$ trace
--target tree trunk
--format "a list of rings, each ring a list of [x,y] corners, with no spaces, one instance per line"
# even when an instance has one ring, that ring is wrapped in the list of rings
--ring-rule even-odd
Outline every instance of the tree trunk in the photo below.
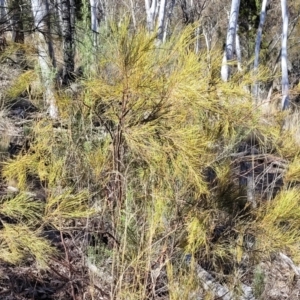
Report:
[[[168,7],[168,15],[165,23],[163,37],[163,42],[165,42],[167,37],[167,33],[169,24],[171,21],[172,16],[174,7],[175,5],[175,0],[171,0],[170,2],[169,0]]]
[[[152,0],[150,6],[149,0],[145,0],[145,4],[147,19],[147,28],[150,33],[151,33],[154,31],[156,15],[155,14],[157,7],[157,0]]]
[[[64,63],[63,70],[63,79],[62,77],[63,84],[67,84],[68,81],[72,79],[74,71],[74,47],[73,38],[72,17],[72,13],[71,0],[61,0],[61,7],[62,27],[63,49],[63,59]]]
[[[226,46],[222,64],[221,71],[221,77],[223,81],[228,81],[228,80],[230,76],[230,66],[227,64],[233,59],[233,55],[235,48],[235,44],[237,24],[239,12],[240,0],[232,0],[231,7],[228,30],[227,31],[227,35]]]
[[[22,0],[13,0],[11,3],[11,7],[13,12],[12,15],[12,41],[16,43],[20,43],[23,44],[24,42],[24,35],[23,26],[22,13],[21,9],[22,5],[23,5]]]
[[[161,0],[160,2],[158,18],[158,24],[157,39],[159,44],[163,42],[163,38],[165,29],[165,25],[166,7],[167,1],[165,0]]]
[[[44,98],[46,103],[48,107],[48,112],[51,118],[56,119],[58,116],[58,110],[55,99],[54,94],[54,85],[52,79],[53,75],[51,63],[49,57],[49,48],[53,48],[49,45],[50,41],[46,42],[46,40],[43,33],[47,27],[45,19],[48,13],[48,7],[44,0],[31,0],[33,14],[35,27],[35,40],[37,44],[38,53],[39,59],[39,63],[41,71],[41,78],[43,83],[44,89]]]
[[[97,16],[98,10],[98,0],[90,0],[91,12],[91,29],[93,33],[93,41],[94,47],[97,47],[98,41],[97,43],[98,33],[98,28],[99,24]]]
[[[6,5],[6,1],[4,0],[0,0],[0,20],[1,24],[5,24],[7,20],[7,9],[5,3]]]
[[[135,4],[133,1],[134,0],[130,0],[130,7],[132,19],[133,25],[136,30],[137,23],[136,23],[135,8],[136,5]]]
[[[238,71],[242,72],[242,57],[240,43],[239,35],[236,32],[235,46],[236,50],[237,62]]]
[[[169,4],[167,0],[159,0],[161,1],[153,0],[151,2],[151,6],[149,0],[145,0],[145,4],[147,20],[147,28],[150,33],[153,33],[155,28],[157,28],[157,43],[158,45],[165,41],[167,33],[166,34],[167,26],[168,22],[171,17],[174,5],[175,5],[175,1],[174,0],[170,0]],[[167,6],[168,8],[168,14],[166,17]]]
[[[281,56],[282,76],[282,110],[284,110],[288,108],[289,104],[289,88],[288,69],[287,48],[288,26],[288,18],[287,1],[285,0],[281,0],[282,16],[283,21],[282,42]]]
[[[260,16],[260,20],[258,29],[257,34],[255,45],[255,51],[254,70],[254,76],[256,77],[257,75],[259,63],[259,57],[261,41],[263,25],[264,25],[266,16],[266,8],[268,0],[263,0],[262,5]],[[256,104],[258,101],[258,82],[255,80],[253,91],[253,94],[256,100]]]

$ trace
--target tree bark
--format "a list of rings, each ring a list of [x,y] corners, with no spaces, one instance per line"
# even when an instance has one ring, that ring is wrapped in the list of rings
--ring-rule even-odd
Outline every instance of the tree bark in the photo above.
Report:
[[[288,69],[287,48],[288,26],[288,16],[287,1],[285,0],[281,0],[282,16],[283,21],[282,42],[281,56],[282,78],[282,110],[286,110],[289,106],[289,88]]]
[[[98,28],[99,24],[97,16],[98,10],[98,0],[90,0],[91,12],[91,28],[93,35],[93,41],[94,47],[97,47],[98,41],[97,42],[98,34]]]
[[[162,43],[163,42],[163,38],[165,29],[166,15],[166,7],[167,1],[165,0],[161,0],[160,2],[158,18],[158,26],[157,37],[158,43]]]
[[[71,0],[61,0],[61,7],[62,27],[63,49],[63,59],[64,63],[63,70],[63,79],[62,77],[63,84],[67,84],[68,81],[72,79],[74,71],[74,50],[72,20],[72,13]]]
[[[266,15],[266,8],[268,0],[263,0],[262,5],[260,16],[260,20],[258,29],[257,34],[255,45],[255,51],[254,70],[254,76],[256,77],[257,75],[259,63],[259,57],[260,49],[262,34],[263,24],[264,26]],[[255,77],[255,81],[253,91],[254,96],[256,100],[256,104],[258,101],[258,83]]]
[[[0,0],[0,20],[1,24],[5,24],[7,20],[7,9],[5,3],[7,1],[3,0]]]
[[[240,41],[238,33],[236,33],[235,44],[237,60],[237,63],[238,71],[240,71],[241,73],[242,69],[242,56],[241,52]]]
[[[221,70],[221,77],[223,81],[228,81],[228,80],[230,76],[230,66],[227,64],[232,60],[235,47],[235,43],[237,27],[238,16],[239,14],[240,0],[232,0],[231,7],[228,30],[227,31],[227,35],[226,46],[224,54],[223,59]]]
[[[149,0],[145,0],[145,4],[147,20],[147,28],[150,33],[151,33],[154,31],[156,15],[155,14],[157,7],[157,0],[152,0],[150,6]]]
[[[167,37],[167,33],[169,24],[171,21],[172,16],[174,7],[175,5],[175,0],[171,0],[170,2],[169,0],[168,7],[168,13],[164,28],[163,37],[163,42],[165,42]]]
[[[44,99],[47,105],[48,112],[51,118],[55,119],[58,118],[58,110],[55,99],[54,94],[54,85],[52,79],[53,75],[51,63],[49,57],[49,48],[53,48],[48,44],[52,41],[46,41],[45,37],[43,33],[47,27],[45,19],[48,13],[48,7],[44,0],[31,0],[33,17],[34,17],[35,31],[35,40],[37,44],[38,55],[39,63],[41,71],[41,76],[44,88]]]
[[[12,41],[16,43],[20,43],[23,44],[24,42],[24,37],[23,24],[21,8],[23,4],[22,1],[23,0],[13,0],[11,3],[11,8],[13,12],[12,15]]]

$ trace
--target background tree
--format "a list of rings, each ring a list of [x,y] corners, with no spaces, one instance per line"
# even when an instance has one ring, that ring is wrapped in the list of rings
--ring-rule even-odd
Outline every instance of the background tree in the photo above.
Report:
[[[73,0],[60,0],[61,10],[62,24],[61,22],[62,29],[61,27],[63,42],[63,73],[62,78],[63,84],[65,84],[74,77],[74,58],[75,54],[74,41],[74,31],[72,23],[72,19],[74,16]]]
[[[145,5],[147,20],[147,27],[149,32],[154,32],[154,30],[157,30],[157,39],[158,43],[162,43],[166,34],[167,26],[168,22],[167,18],[171,18],[172,12],[174,5],[174,1],[162,0],[155,0],[151,1],[151,5],[149,1],[150,0],[145,0]],[[168,12],[167,14],[167,10],[168,8]]]
[[[97,42],[99,31],[98,33],[99,23],[99,0],[90,0],[91,14],[91,28],[93,35],[93,41],[94,47],[97,47],[98,43],[98,40]]]
[[[254,70],[254,76],[258,75],[257,74],[259,62],[260,47],[261,43],[263,26],[264,26],[266,15],[266,8],[268,0],[263,0],[261,9],[259,25],[256,38],[255,47],[255,54],[254,67],[253,72]],[[254,87],[253,93],[255,98],[256,98],[256,104],[258,100],[258,82],[255,82]]]
[[[222,63],[221,72],[221,77],[223,81],[228,81],[228,80],[230,76],[230,68],[231,70],[230,64],[233,58],[233,56],[235,49],[235,44],[237,28],[237,25],[239,13],[240,0],[232,0],[231,7],[231,9],[229,19],[229,23],[227,31],[227,36],[225,49]]]
[[[41,76],[45,91],[44,92],[44,99],[48,107],[48,112],[51,118],[56,119],[58,116],[58,109],[56,104],[56,100],[54,94],[54,87],[53,80],[54,76],[53,65],[50,58],[51,49],[54,49],[50,39],[47,40],[43,32],[47,32],[46,18],[49,12],[48,5],[47,1],[39,0],[32,0],[31,2],[35,28],[36,41],[37,45],[39,65],[41,70]]]
[[[282,105],[281,105],[283,110],[287,109],[289,105],[289,89],[288,68],[288,57],[287,48],[288,28],[289,24],[288,17],[288,12],[287,1],[285,0],[281,0],[282,16],[283,23],[282,32],[282,40],[281,57],[282,79]]]
[[[23,21],[24,17],[22,14],[22,10],[23,4],[22,0],[12,0],[10,3],[11,9],[12,19],[11,17],[12,25],[12,41],[18,43],[24,43],[24,30]]]

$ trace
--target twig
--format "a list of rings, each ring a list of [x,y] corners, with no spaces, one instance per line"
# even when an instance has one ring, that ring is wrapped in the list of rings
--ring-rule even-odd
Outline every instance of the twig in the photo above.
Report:
[[[72,276],[71,267],[68,251],[64,241],[63,235],[61,229],[60,232],[61,241],[63,245],[65,252],[66,258],[67,264],[68,262],[69,276],[69,282],[71,286],[71,292],[73,300],[76,300],[74,289],[73,283],[71,278]]]

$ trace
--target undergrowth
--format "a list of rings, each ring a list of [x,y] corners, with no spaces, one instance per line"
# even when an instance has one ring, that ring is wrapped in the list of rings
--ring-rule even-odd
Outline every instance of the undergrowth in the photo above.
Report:
[[[204,293],[202,282],[197,276],[197,265],[213,273],[214,277],[238,291],[240,283],[239,266],[247,260],[251,269],[262,259],[277,251],[286,251],[299,263],[299,151],[292,133],[282,131],[282,119],[280,115],[266,118],[254,105],[246,87],[253,81],[249,73],[236,73],[231,82],[221,82],[219,74],[221,58],[217,52],[195,54],[192,49],[194,27],[190,26],[179,35],[173,36],[157,49],[154,36],[148,34],[144,28],[129,31],[129,21],[124,21],[121,25],[112,23],[105,33],[108,37],[100,52],[95,75],[78,80],[82,88],[76,96],[71,97],[61,89],[56,95],[61,118],[61,127],[46,118],[33,121],[30,133],[30,149],[2,163],[2,176],[6,181],[16,180],[20,193],[0,200],[1,226],[0,236],[2,260],[15,264],[34,258],[41,266],[47,266],[52,257],[57,257],[58,251],[42,235],[42,229],[49,225],[62,232],[68,232],[75,227],[85,232],[81,239],[92,236],[94,243],[80,245],[84,258],[91,261],[99,272],[100,265],[112,279],[106,282],[112,299],[149,299],[160,296],[172,299],[189,299],[195,293]],[[256,140],[261,155],[272,155],[286,160],[289,165],[283,179],[283,186],[272,201],[257,198],[257,209],[251,206],[234,170],[234,158],[241,144],[248,141],[250,137]],[[27,71],[21,75],[8,93],[9,96],[15,96],[27,89],[33,71]],[[37,201],[27,191],[34,190],[37,185],[46,192],[45,199]],[[258,273],[255,280],[256,293],[261,293],[261,280]],[[265,69],[260,71],[260,80],[266,80],[268,75]],[[105,232],[106,238],[97,238],[98,232]],[[95,274],[91,278],[91,285],[99,280]],[[247,242],[250,236],[253,243]]]

